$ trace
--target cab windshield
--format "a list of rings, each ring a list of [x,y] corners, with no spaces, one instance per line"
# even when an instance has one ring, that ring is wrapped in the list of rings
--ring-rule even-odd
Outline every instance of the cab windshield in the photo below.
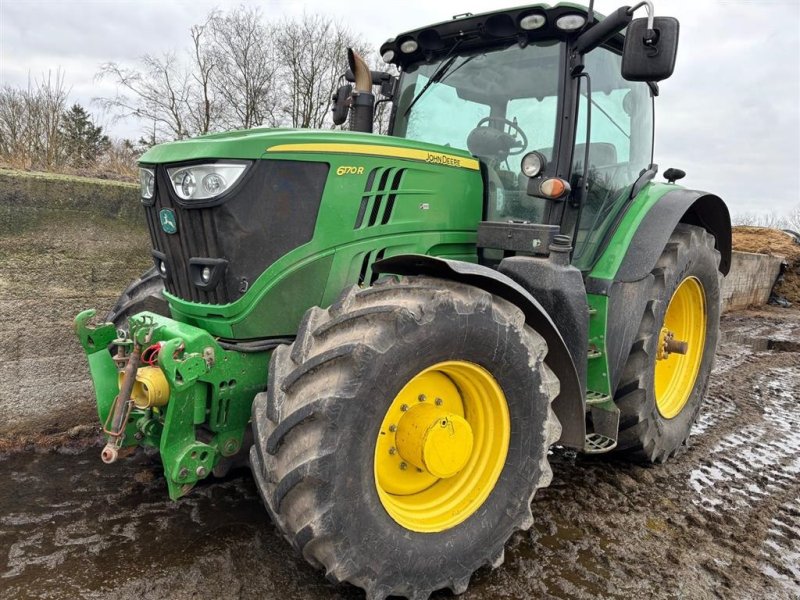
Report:
[[[528,151],[539,150],[550,162],[555,144],[558,103],[559,65],[561,46],[557,40],[530,44],[524,47],[517,45],[466,54],[455,54],[432,62],[410,66],[401,77],[397,108],[393,125],[393,135],[465,150],[479,157],[487,166],[489,190],[488,219],[517,219],[535,221],[541,217],[541,201],[525,194],[527,179],[520,172],[520,160]]]

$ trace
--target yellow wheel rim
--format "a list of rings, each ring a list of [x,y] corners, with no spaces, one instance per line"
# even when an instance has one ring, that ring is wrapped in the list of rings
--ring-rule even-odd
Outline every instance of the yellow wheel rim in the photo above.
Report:
[[[374,463],[375,484],[383,507],[396,522],[407,529],[418,532],[440,532],[456,526],[474,513],[486,500],[497,482],[506,460],[510,437],[510,418],[505,395],[494,377],[484,368],[466,361],[448,361],[436,364],[415,375],[394,398],[385,415],[376,440]]]
[[[706,330],[706,310],[705,293],[702,285],[696,277],[686,277],[675,291],[668,306],[659,336],[655,366],[655,394],[657,410],[665,418],[670,419],[678,415],[686,404],[693,390],[702,361],[704,351]]]

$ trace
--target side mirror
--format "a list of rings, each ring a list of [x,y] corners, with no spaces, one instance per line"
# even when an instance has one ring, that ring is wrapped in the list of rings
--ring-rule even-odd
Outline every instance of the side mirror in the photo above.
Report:
[[[332,97],[332,120],[335,125],[342,125],[347,119],[350,106],[350,102],[349,102],[353,86],[348,83],[337,90]]]
[[[629,81],[637,81],[656,82],[669,78],[674,70],[678,44],[679,30],[679,21],[672,17],[653,17],[652,22],[652,27],[648,27],[649,18],[640,18],[632,20],[627,29],[624,43],[621,70],[623,78]]]

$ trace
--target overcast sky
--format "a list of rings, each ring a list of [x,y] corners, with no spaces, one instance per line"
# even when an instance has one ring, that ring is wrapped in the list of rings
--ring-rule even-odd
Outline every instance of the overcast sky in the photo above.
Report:
[[[800,0],[655,0],[656,14],[676,16],[681,22],[680,45],[675,75],[661,84],[661,95],[656,102],[656,160],[662,172],[669,167],[683,168],[688,174],[683,183],[690,187],[715,192],[726,200],[734,213],[755,212],[785,213],[800,203]],[[112,61],[133,65],[140,55],[188,47],[188,29],[214,7],[226,8],[240,2],[148,0],[71,1],[67,0],[0,0],[0,84],[24,86],[28,79],[61,67],[72,99],[86,106],[113,135],[137,138],[143,128],[131,120],[113,123],[91,102],[93,97],[114,95],[112,83],[94,81],[100,63]],[[475,13],[521,4],[512,0],[451,0],[394,2],[354,0],[347,2],[263,0],[243,3],[260,6],[267,19],[318,11],[336,16],[376,46],[403,31],[450,18],[454,14],[469,11]],[[597,0],[595,8],[606,15],[624,2]]]

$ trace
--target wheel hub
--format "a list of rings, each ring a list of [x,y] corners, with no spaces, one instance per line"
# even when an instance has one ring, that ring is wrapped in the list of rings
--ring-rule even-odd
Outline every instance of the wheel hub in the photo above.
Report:
[[[693,391],[702,360],[707,322],[705,292],[701,283],[696,277],[691,276],[684,279],[676,289],[671,298],[665,313],[656,351],[654,390],[657,409],[664,418],[670,419],[675,417],[683,410]]]
[[[657,360],[666,360],[673,353],[683,355],[687,354],[689,347],[688,341],[675,340],[675,333],[665,327],[662,327],[659,338],[659,341],[657,351]]]
[[[459,524],[474,514],[488,497],[502,472],[509,446],[511,425],[505,395],[494,377],[484,367],[465,361],[446,361],[428,367],[411,378],[388,406],[376,439],[374,465],[375,483],[379,499],[389,515],[399,524],[409,530],[420,532],[439,532]]]
[[[463,417],[445,410],[432,404],[420,403],[406,411],[397,426],[396,435],[396,447],[401,457],[406,461],[438,478],[449,478],[458,473],[467,463],[472,452],[474,441],[472,429],[467,421]]]

